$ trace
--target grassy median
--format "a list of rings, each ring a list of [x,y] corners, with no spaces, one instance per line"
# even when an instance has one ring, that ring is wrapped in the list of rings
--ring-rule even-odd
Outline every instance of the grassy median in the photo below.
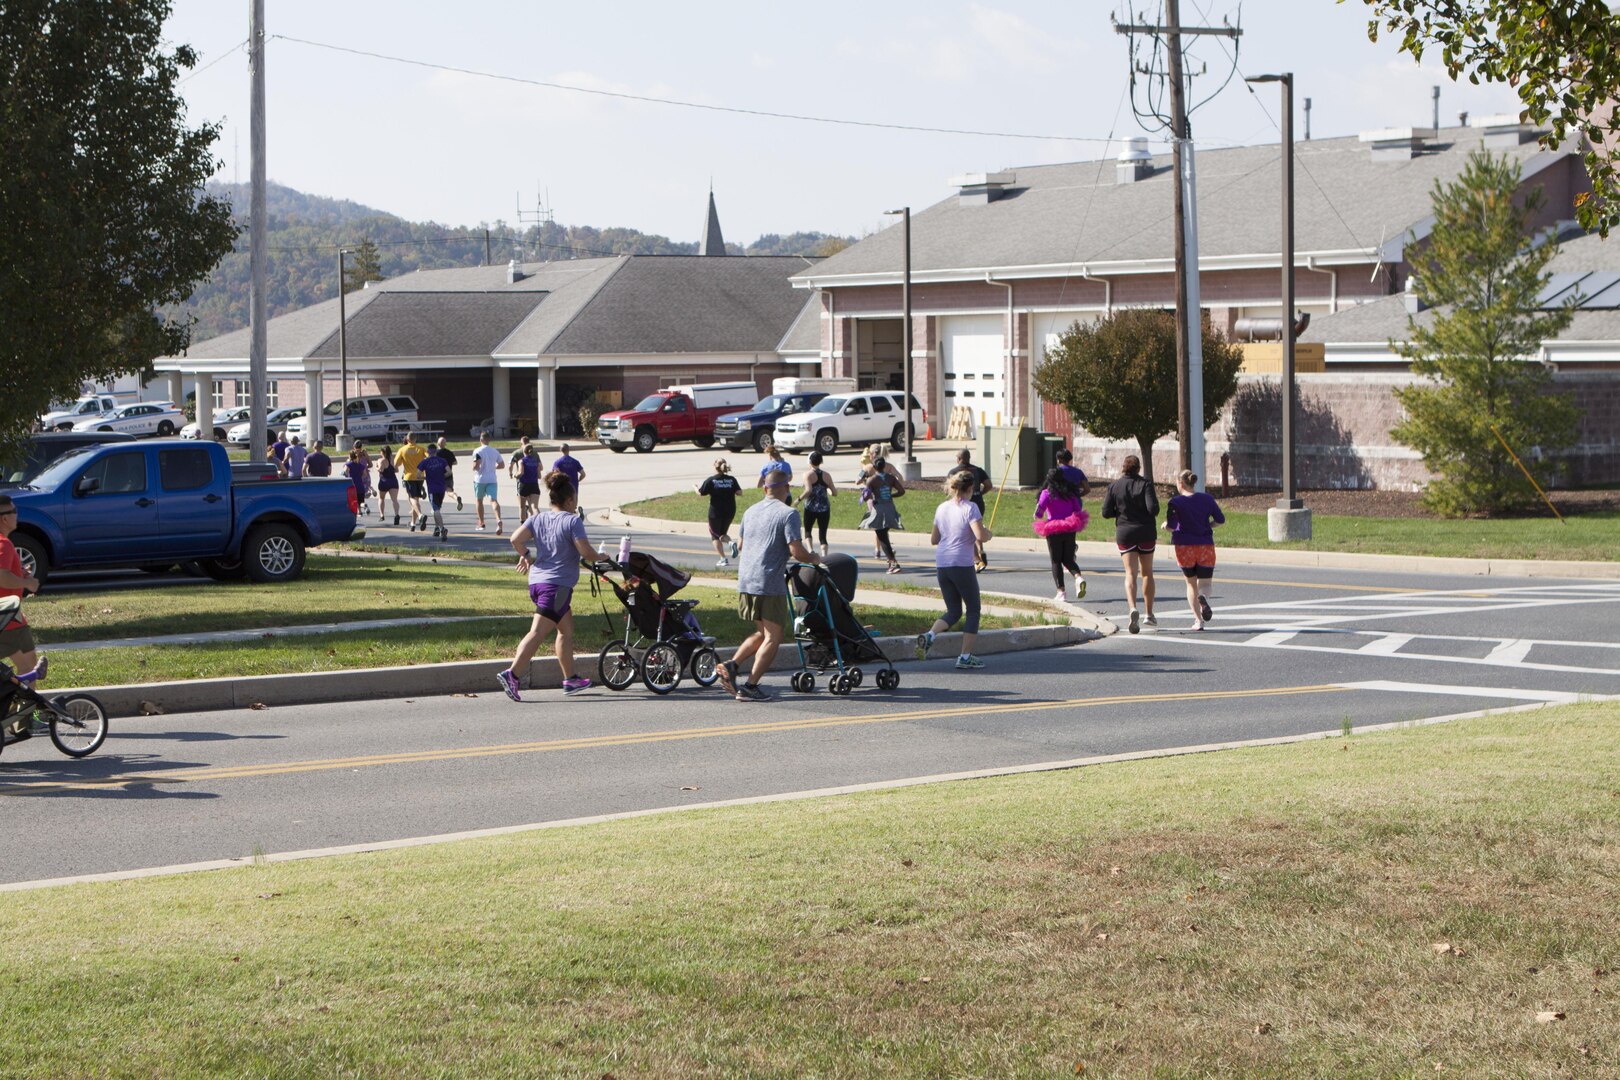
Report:
[[[822,800],[683,814],[405,851],[56,890],[19,896],[0,953],[7,1021],[0,1029],[0,1059],[8,1076],[773,1077],[1487,1077],[1611,1075],[1620,1050],[1620,708],[1594,704],[1350,738]]]
[[[1549,518],[1528,518],[1448,520],[1417,517],[1365,517],[1342,515],[1313,515],[1313,539],[1304,543],[1272,544],[1267,540],[1266,514],[1229,512],[1227,524],[1215,530],[1217,543],[1223,546],[1471,558],[1596,560],[1620,560],[1620,545],[1614,541],[1620,526],[1620,512],[1598,511],[1567,518],[1567,525]],[[628,513],[685,521],[706,521],[708,500],[694,494],[679,494],[630,504],[622,508]],[[1001,500],[994,527],[997,536],[1035,538],[1031,526],[1036,498],[1033,492],[1007,492]],[[897,504],[908,529],[926,532],[931,528],[934,509],[943,496],[936,492],[919,490],[900,499]],[[842,493],[832,501],[832,528],[857,528],[862,510],[854,494]],[[1081,540],[1112,541],[1112,523],[1100,517],[1101,492],[1096,490],[1085,506],[1094,518]],[[739,496],[739,513],[761,496],[756,490]],[[994,492],[986,500],[987,518],[995,502]]]
[[[61,643],[249,629],[259,631],[252,640],[58,650],[52,659],[53,686],[115,684],[410,665],[509,656],[533,616],[524,578],[507,565],[460,565],[415,559],[311,555],[301,580],[277,585],[178,582],[174,585],[90,593],[48,591],[28,601],[26,614],[46,652]],[[575,597],[577,652],[592,653],[623,632],[624,611],[610,591],[592,599],[586,574]],[[737,619],[735,590],[691,586],[680,595],[701,601],[698,614],[705,632],[732,646],[753,630]],[[929,620],[929,614],[858,603],[859,614],[879,635],[917,633]],[[350,624],[386,620],[395,625],[318,633],[285,633],[288,628],[330,623]],[[985,629],[1042,624],[1043,614],[1033,609],[1027,615],[983,617]]]

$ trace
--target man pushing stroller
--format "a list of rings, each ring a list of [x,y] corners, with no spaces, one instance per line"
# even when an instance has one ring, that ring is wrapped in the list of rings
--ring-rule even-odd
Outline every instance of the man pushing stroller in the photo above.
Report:
[[[754,623],[756,630],[741,643],[731,660],[719,665],[719,684],[739,701],[768,701],[771,697],[759,686],[761,677],[770,669],[791,618],[785,570],[790,559],[817,565],[822,560],[803,544],[800,517],[792,508],[788,472],[770,468],[761,479],[766,496],[744,513],[737,538],[739,543],[738,566],[739,617]],[[738,672],[749,658],[753,659],[745,682],[738,684]]]

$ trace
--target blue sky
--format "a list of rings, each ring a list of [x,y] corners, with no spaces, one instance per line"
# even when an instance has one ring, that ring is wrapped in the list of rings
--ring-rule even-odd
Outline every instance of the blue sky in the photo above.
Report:
[[[268,172],[272,179],[309,192],[351,199],[414,219],[460,225],[514,218],[518,199],[529,209],[544,189],[559,223],[626,226],[696,241],[711,178],[728,240],[747,242],[762,233],[804,230],[858,234],[885,227],[882,210],[906,203],[920,208],[948,195],[947,178],[966,172],[1098,157],[1103,142],[914,133],[726,114],[572,93],[370,59],[272,38],[267,55]],[[673,3],[474,0],[267,0],[267,32],[525,79],[768,111],[985,131],[1122,139],[1143,133],[1122,98],[1127,72],[1126,44],[1110,27],[1110,13],[1125,15],[1127,0],[969,2]],[[1386,40],[1374,46],[1366,37],[1367,6],[1357,0],[1250,0],[1242,5],[1241,71],[1295,71],[1296,99],[1313,98],[1312,131],[1318,137],[1430,122],[1430,86],[1442,84],[1441,121],[1517,109],[1510,89],[1451,83],[1434,61],[1421,69]],[[248,82],[244,52],[219,58],[246,38],[246,2],[175,0],[168,37],[197,47],[207,68],[182,86],[194,118],[223,122],[221,179],[248,178]],[[1276,141],[1277,89],[1263,86],[1254,96],[1236,79],[1193,117],[1195,137],[1208,146]],[[1183,21],[1216,23],[1239,12],[1233,0],[1183,0]],[[1196,51],[1211,73],[1195,82],[1195,97],[1211,91],[1231,63],[1213,38]],[[1158,0],[1135,0],[1139,15],[1158,16]]]

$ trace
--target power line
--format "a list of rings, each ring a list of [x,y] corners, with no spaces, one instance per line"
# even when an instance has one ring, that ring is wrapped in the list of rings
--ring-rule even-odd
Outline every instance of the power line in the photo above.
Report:
[[[230,56],[247,46],[248,40],[244,39],[200,68],[179,79],[175,85],[182,85],[199,76]]]
[[[280,34],[271,38],[323,49],[395,63],[525,85],[632,101],[773,119],[912,132],[1045,141],[1082,142],[1108,144],[1109,138],[963,129],[829,117],[704,103],[572,85],[465,68],[338,45]]]

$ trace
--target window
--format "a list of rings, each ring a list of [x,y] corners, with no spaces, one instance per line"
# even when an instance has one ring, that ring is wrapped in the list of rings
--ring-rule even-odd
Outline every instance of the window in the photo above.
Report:
[[[210,383],[211,391],[212,407],[217,410],[224,408],[224,386],[223,381],[215,380]]]
[[[850,400],[844,410],[844,415],[850,416],[867,415],[869,411],[868,406],[865,400],[860,398],[856,398]]]
[[[371,414],[382,414],[390,411],[388,402],[381,398],[372,398],[367,401],[366,405]]]
[[[417,405],[411,397],[407,396],[397,396],[388,398],[390,407],[392,411],[416,411]]]
[[[235,404],[240,405],[247,405],[252,403],[251,382],[246,380],[234,380],[234,386]],[[279,391],[278,382],[270,379],[267,383],[266,406],[272,410],[279,407]],[[220,393],[216,391],[216,407],[220,406]]]
[[[146,490],[146,466],[144,453],[137,451],[111,454],[97,461],[80,474],[80,482],[89,477],[97,481],[93,495],[109,495],[138,493]]]
[[[878,414],[887,414],[895,411],[891,406],[889,398],[883,395],[873,395],[870,400],[873,413]]]
[[[683,413],[687,411],[687,400],[683,397],[669,399],[664,406],[664,411],[675,413]]]
[[[210,486],[213,478],[212,464],[207,450],[197,449],[164,450],[159,452],[159,465],[160,485],[164,491],[190,491]]]

